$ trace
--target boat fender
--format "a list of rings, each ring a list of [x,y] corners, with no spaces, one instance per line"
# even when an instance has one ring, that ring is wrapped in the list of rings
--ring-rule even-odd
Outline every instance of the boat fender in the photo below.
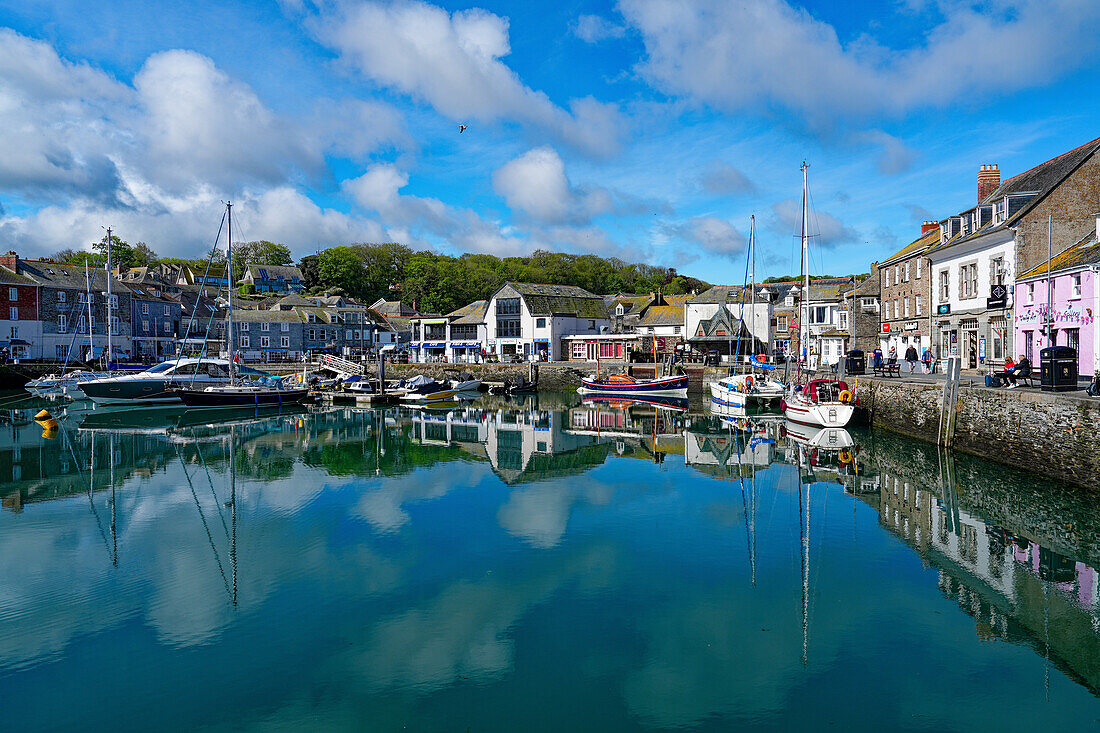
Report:
[[[36,421],[44,420],[48,420],[52,419],[52,416],[48,410],[42,408],[35,416]]]
[[[846,404],[851,402],[853,398],[853,393],[849,390],[843,390],[839,395],[839,401]]]

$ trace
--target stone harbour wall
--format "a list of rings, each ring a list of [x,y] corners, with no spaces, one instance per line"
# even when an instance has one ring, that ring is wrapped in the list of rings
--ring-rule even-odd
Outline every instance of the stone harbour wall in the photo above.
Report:
[[[532,379],[532,365],[524,364],[455,364],[449,363],[427,364],[387,364],[385,371],[387,381],[421,374],[436,379],[452,376],[456,373],[469,373],[487,382],[517,381],[520,377]],[[540,391],[562,391],[574,389],[580,386],[582,377],[590,374],[595,370],[564,366],[540,364],[534,365],[537,370],[537,379]],[[367,367],[364,371],[365,375],[371,378],[377,378],[377,364]],[[293,365],[287,371],[301,371],[301,365]]]
[[[1100,401],[1070,394],[960,386],[955,406],[956,424],[952,447],[958,451],[987,458],[1083,486],[1100,488]],[[869,410],[872,425],[931,442],[936,442],[943,391],[943,384],[911,383],[894,380],[860,378],[858,392],[861,405]]]

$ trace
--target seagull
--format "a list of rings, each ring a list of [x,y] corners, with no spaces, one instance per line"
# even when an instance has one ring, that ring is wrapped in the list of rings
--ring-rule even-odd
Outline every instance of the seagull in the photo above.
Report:
[[[466,128],[467,130],[467,125],[463,124],[459,124],[459,132],[461,133],[465,131]]]

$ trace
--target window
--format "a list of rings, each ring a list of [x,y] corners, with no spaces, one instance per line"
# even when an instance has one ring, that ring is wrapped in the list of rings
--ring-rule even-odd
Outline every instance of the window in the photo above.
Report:
[[[1033,282],[1027,285],[1026,304],[1030,305],[1034,304],[1035,287]]]
[[[280,341],[280,346],[283,348],[289,348],[289,336],[281,336]]]
[[[18,307],[9,307],[9,320],[18,320]]]
[[[287,322],[281,322],[280,325],[280,330],[283,332],[289,332],[289,325],[291,325]]]
[[[949,299],[949,273],[945,270],[939,272],[940,279],[939,292],[939,299],[941,303],[946,303]]]
[[[571,352],[572,359],[586,359],[586,344],[582,342],[576,341],[572,343]]]
[[[116,334],[121,334],[120,325],[120,320],[118,316],[112,316],[110,322],[111,333]]]
[[[990,265],[990,279],[991,285],[1003,285],[1005,275],[1004,258],[1000,256],[991,258]]]
[[[18,327],[13,325],[10,329],[10,339],[14,339],[18,337]]]
[[[519,338],[521,333],[520,322],[520,318],[498,318],[497,323],[496,334],[497,338]]]
[[[910,299],[907,295],[904,299],[904,316],[909,318],[910,312]]]
[[[85,301],[85,295],[87,295],[83,292],[78,292],[77,297],[77,302],[83,304]]]
[[[348,329],[345,333],[345,339],[350,341],[353,337],[353,333],[352,330]]]
[[[109,298],[109,305],[110,309],[118,309],[118,296],[113,294]]]
[[[9,301],[18,301],[18,289],[14,287],[9,287]]]
[[[884,270],[884,286],[890,286],[890,276],[891,272],[888,268]]]
[[[588,327],[591,331],[596,329],[596,321],[593,319],[589,319],[588,323]]]
[[[906,261],[904,268],[904,276],[903,281],[908,282],[910,278],[910,262]]]
[[[776,319],[776,331],[786,331],[788,328],[788,315],[779,315]]]
[[[149,313],[149,307],[148,303],[142,303],[142,314],[144,315],[148,315]]]
[[[894,283],[897,284],[901,282],[900,275],[901,270],[900,269],[900,264],[895,265],[894,277]]]
[[[171,333],[171,323],[167,321],[163,323],[163,331],[166,335],[170,335]]]
[[[142,322],[142,329],[143,333],[148,333],[149,331],[149,322],[147,319],[143,319]]]
[[[862,310],[868,311],[876,311],[876,299],[872,297],[865,297],[860,300]]]
[[[848,315],[847,311],[839,311],[839,329],[844,330],[848,328]]]
[[[249,348],[250,344],[250,337],[246,335],[243,335],[238,338],[240,348]]]
[[[673,331],[675,335],[680,335],[681,333],[681,326],[673,326]]]
[[[85,319],[83,315],[79,317],[78,324],[78,330],[80,331],[84,331],[85,327]]]
[[[922,304],[920,295],[915,295],[915,316],[922,316]]]
[[[270,330],[270,323],[268,322],[264,322],[260,323],[260,329],[262,332],[266,332]]]
[[[68,326],[67,316],[63,314],[58,316],[58,325],[59,333],[67,333],[67,324]]]
[[[260,345],[261,348],[268,348],[270,345],[270,337],[266,336],[261,336]]]
[[[920,257],[916,261],[916,271],[915,275],[916,279],[922,279],[922,261]]]
[[[891,301],[888,300],[884,302],[884,319],[888,321],[891,319]]]
[[[57,298],[57,303],[65,303],[67,296],[66,291],[58,291]]]
[[[60,360],[66,359],[68,356],[68,346],[58,344],[55,350],[56,358]]]
[[[1079,299],[1081,296],[1081,289],[1082,277],[1080,273],[1072,275],[1071,292],[1071,299]]]
[[[621,303],[616,306],[616,315],[620,315],[619,316],[623,315],[624,311],[624,307]]]
[[[1071,329],[1066,329],[1067,341],[1066,345],[1079,352],[1080,338],[1080,332],[1079,328],[1069,328]]]
[[[536,318],[535,328],[542,329],[546,327],[546,318]]]
[[[164,316],[170,316],[170,307],[169,305],[165,305],[163,309],[163,312]]]
[[[520,315],[520,298],[503,298],[497,300],[496,307],[496,312],[498,316],[507,315]]]
[[[240,323],[240,330],[243,332],[249,332],[250,328],[250,324],[247,322],[244,322]]]

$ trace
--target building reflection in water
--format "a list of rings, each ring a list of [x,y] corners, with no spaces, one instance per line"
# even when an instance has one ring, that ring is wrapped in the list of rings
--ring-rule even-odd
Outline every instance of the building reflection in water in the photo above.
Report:
[[[565,405],[528,397],[523,403],[493,402],[445,410],[395,408],[386,410],[322,409],[287,413],[221,416],[181,411],[152,411],[136,417],[107,412],[64,418],[55,437],[44,439],[32,408],[0,412],[0,499],[5,510],[19,513],[34,503],[84,493],[106,544],[106,561],[115,565],[126,550],[127,494],[157,474],[180,469],[231,605],[248,601],[239,597],[238,564],[248,545],[238,545],[237,476],[271,482],[291,476],[299,463],[334,476],[398,477],[420,467],[451,461],[484,462],[513,492],[497,512],[500,526],[538,550],[560,544],[570,508],[586,489],[547,480],[582,475],[616,457],[641,459],[664,466],[679,462],[701,475],[747,480],[742,508],[754,584],[756,580],[755,524],[758,474],[789,465],[806,485],[823,482],[842,486],[849,499],[875,508],[881,524],[937,569],[939,590],[973,618],[978,636],[1026,644],[1095,691],[1100,690],[1100,523],[1086,494],[1038,484],[1030,477],[885,434],[812,430],[769,416],[744,417],[695,414],[677,405],[595,401]],[[401,508],[376,504],[363,507],[378,527],[402,525]]]

